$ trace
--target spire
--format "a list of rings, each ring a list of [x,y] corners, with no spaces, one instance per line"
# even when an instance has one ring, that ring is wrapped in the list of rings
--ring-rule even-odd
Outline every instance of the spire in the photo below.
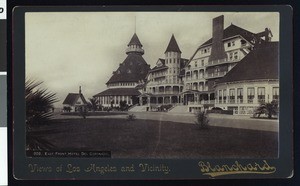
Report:
[[[79,94],[81,94],[81,86],[79,86]]]
[[[135,32],[127,46],[134,45],[140,45],[142,48],[142,45],[136,33]]]
[[[167,48],[165,52],[165,53],[168,52],[177,52],[181,53],[181,50],[180,50],[176,40],[174,36],[174,35],[173,33]]]

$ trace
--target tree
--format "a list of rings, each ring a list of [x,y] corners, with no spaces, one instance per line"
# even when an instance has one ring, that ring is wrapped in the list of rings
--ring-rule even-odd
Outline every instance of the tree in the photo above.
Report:
[[[196,120],[195,124],[200,128],[198,129],[208,129],[209,125],[209,119],[207,113],[204,111],[200,111],[196,113]]]
[[[53,121],[52,118],[53,114],[52,109],[54,109],[53,104],[58,101],[55,93],[51,93],[46,89],[42,89],[38,87],[42,84],[42,82],[38,82],[31,80],[26,80],[25,85],[25,90],[26,112],[26,132],[27,130],[26,137],[27,149],[32,150],[45,150],[49,149],[54,146],[46,140],[41,138],[43,132],[36,130],[40,125],[44,125],[49,124]]]
[[[126,101],[120,101],[120,110],[123,111],[127,110],[128,109],[128,105],[127,105]]]
[[[90,103],[89,101],[88,105],[89,109],[93,110],[91,111],[96,111],[97,110],[97,106],[98,102],[96,98],[89,98]]]
[[[271,119],[273,115],[277,115],[278,113],[278,102],[275,100],[274,100],[270,103],[261,103],[259,107],[255,110],[254,114],[254,118],[256,116],[259,118],[261,114],[266,114],[268,117],[268,119]]]

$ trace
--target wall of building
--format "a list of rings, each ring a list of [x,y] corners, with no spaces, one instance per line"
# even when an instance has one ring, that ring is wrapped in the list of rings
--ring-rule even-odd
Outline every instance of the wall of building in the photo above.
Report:
[[[270,102],[273,100],[279,100],[279,80],[262,80],[260,81],[247,81],[227,84],[217,85],[215,92],[215,106],[227,110],[237,109],[241,109],[241,107],[246,108],[249,110],[253,110],[255,108],[260,105],[260,102]]]

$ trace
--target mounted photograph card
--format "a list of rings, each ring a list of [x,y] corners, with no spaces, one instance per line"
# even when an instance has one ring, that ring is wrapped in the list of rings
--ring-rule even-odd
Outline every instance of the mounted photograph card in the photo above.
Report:
[[[196,179],[285,178],[293,177],[292,68],[292,9],[288,6],[174,6],[162,7],[154,6],[124,7],[120,6],[102,7],[21,7],[14,8],[13,15],[13,123],[13,173],[15,179],[30,180],[63,180],[68,179],[91,180]]]

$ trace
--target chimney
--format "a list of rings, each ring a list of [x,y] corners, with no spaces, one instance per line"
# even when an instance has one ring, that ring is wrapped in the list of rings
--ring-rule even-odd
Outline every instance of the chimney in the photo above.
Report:
[[[219,60],[227,58],[227,56],[225,52],[223,41],[224,20],[224,15],[222,15],[213,19],[213,26],[212,41],[212,45],[211,54],[209,58],[209,61],[212,61]]]
[[[79,94],[81,94],[81,86],[79,86]]]

